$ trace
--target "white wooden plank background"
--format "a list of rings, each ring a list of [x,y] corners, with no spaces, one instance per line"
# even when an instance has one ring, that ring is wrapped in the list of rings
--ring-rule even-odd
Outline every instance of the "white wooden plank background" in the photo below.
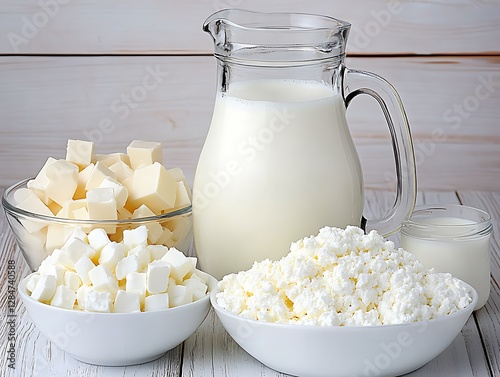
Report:
[[[181,2],[174,0],[148,0],[144,1],[124,0],[97,1],[71,0],[3,0],[0,19],[0,53],[11,53],[136,54],[144,53],[161,54],[212,53],[212,48],[209,38],[201,30],[202,23],[212,12],[224,8],[240,8],[259,11],[303,12],[325,14],[351,22],[353,26],[348,52],[359,54],[490,54],[500,52],[500,2],[493,0],[480,1],[474,0],[451,1],[447,0],[358,0],[354,2],[340,0],[302,1],[278,0],[185,0]],[[9,38],[9,32],[26,39],[21,43],[12,43]],[[45,8],[39,4],[52,4]],[[35,27],[27,27],[31,22]]]
[[[110,368],[87,365],[74,360],[52,344],[34,328],[22,305],[18,302],[16,310],[18,317],[17,369],[13,371],[6,369],[6,358],[0,358],[0,371],[5,371],[5,377],[22,377],[26,376],[43,377],[75,376],[79,377],[130,376],[138,377],[155,376],[211,377],[240,376],[284,377],[284,375],[265,367],[243,351],[227,334],[212,311],[200,328],[182,345],[169,352],[166,356],[148,364],[119,368]],[[420,369],[408,375],[418,377],[440,376],[459,377],[500,377],[500,326],[499,319],[500,313],[499,260],[498,221],[500,217],[500,193],[460,192],[456,195],[452,192],[426,192],[419,194],[418,203],[459,203],[458,196],[462,202],[484,208],[494,216],[495,231],[492,244],[492,294],[486,306],[472,315],[461,332],[454,341],[443,353]],[[15,247],[14,240],[7,227],[3,212],[0,216],[0,248],[5,251],[0,254],[0,274],[5,280],[6,272],[6,261],[12,258],[16,260],[18,280],[28,273],[27,267]],[[366,197],[366,212],[369,217],[379,216],[388,209],[393,199],[391,193],[379,191],[368,191]],[[0,284],[0,306],[6,307],[6,283]],[[0,335],[5,334],[6,324],[4,320],[0,325]],[[0,343],[0,354],[5,354],[5,343]]]

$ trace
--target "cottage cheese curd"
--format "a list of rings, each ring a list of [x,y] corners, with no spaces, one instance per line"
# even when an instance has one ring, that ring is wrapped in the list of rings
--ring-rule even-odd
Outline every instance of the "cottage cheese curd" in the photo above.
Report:
[[[223,308],[244,317],[267,322],[288,323],[321,326],[375,325],[406,323],[427,320],[447,315],[461,310],[473,301],[467,285],[448,274],[428,270],[411,254],[402,249],[396,249],[393,242],[384,240],[379,234],[373,231],[366,235],[360,228],[350,226],[345,229],[324,227],[317,236],[308,237],[291,244],[290,253],[278,261],[266,260],[254,263],[250,270],[226,275],[219,284],[220,291],[217,295],[217,301]]]

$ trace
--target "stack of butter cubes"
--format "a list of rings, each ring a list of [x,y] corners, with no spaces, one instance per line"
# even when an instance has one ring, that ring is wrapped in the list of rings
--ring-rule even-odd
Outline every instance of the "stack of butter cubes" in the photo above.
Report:
[[[148,245],[148,230],[144,225],[134,229],[123,231],[123,241],[119,243],[110,240],[102,228],[93,229],[88,235],[80,228],[76,228],[61,249],[55,249],[51,255],[44,259],[37,271],[28,277],[26,287],[29,294],[35,300],[61,308],[104,313],[124,313],[162,310],[190,303],[206,296],[208,291],[207,282],[195,266],[197,261],[195,257],[187,257],[179,250],[161,245]]]
[[[123,220],[143,218],[163,214],[187,207],[191,204],[191,192],[181,169],[177,168],[166,169],[162,164],[162,143],[134,140],[127,148],[127,153],[98,154],[94,153],[94,144],[88,141],[68,140],[65,160],[49,157],[35,178],[27,183],[27,188],[18,189],[14,195],[14,205],[21,209],[43,215],[60,218],[82,220],[82,225],[85,220]],[[22,218],[21,223],[28,233],[42,245],[48,253],[63,246],[68,239],[74,228],[62,225]],[[181,216],[164,223],[152,222],[147,223],[149,244],[162,244],[170,247],[177,246],[191,230],[191,218]],[[123,229],[112,223],[104,225],[87,225],[82,227],[87,233],[97,226],[102,227],[113,241],[120,242],[123,238]]]

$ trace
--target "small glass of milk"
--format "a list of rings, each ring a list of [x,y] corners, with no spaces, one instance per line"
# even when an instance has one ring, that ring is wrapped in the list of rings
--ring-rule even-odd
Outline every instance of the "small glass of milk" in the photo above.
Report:
[[[491,218],[487,212],[467,206],[446,204],[417,206],[410,219],[403,223],[401,229],[401,247],[409,252],[413,253],[427,268],[433,268],[438,272],[447,272],[471,285],[478,292],[478,301],[475,311],[483,307],[488,299],[490,291],[490,237],[492,233],[492,227]]]

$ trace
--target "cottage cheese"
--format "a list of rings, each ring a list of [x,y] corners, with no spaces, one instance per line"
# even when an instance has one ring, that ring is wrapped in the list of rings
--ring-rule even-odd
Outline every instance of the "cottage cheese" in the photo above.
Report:
[[[473,301],[466,284],[448,274],[428,270],[410,253],[402,249],[396,249],[393,242],[384,240],[379,234],[373,231],[366,235],[360,228],[350,226],[345,229],[323,227],[317,236],[308,237],[291,244],[290,253],[278,261],[265,260],[254,264],[250,270],[228,275],[219,283],[220,291],[217,295],[217,301],[223,308],[244,317],[266,322],[287,323],[321,326],[374,325],[406,323],[427,320],[454,313],[466,307]]]

